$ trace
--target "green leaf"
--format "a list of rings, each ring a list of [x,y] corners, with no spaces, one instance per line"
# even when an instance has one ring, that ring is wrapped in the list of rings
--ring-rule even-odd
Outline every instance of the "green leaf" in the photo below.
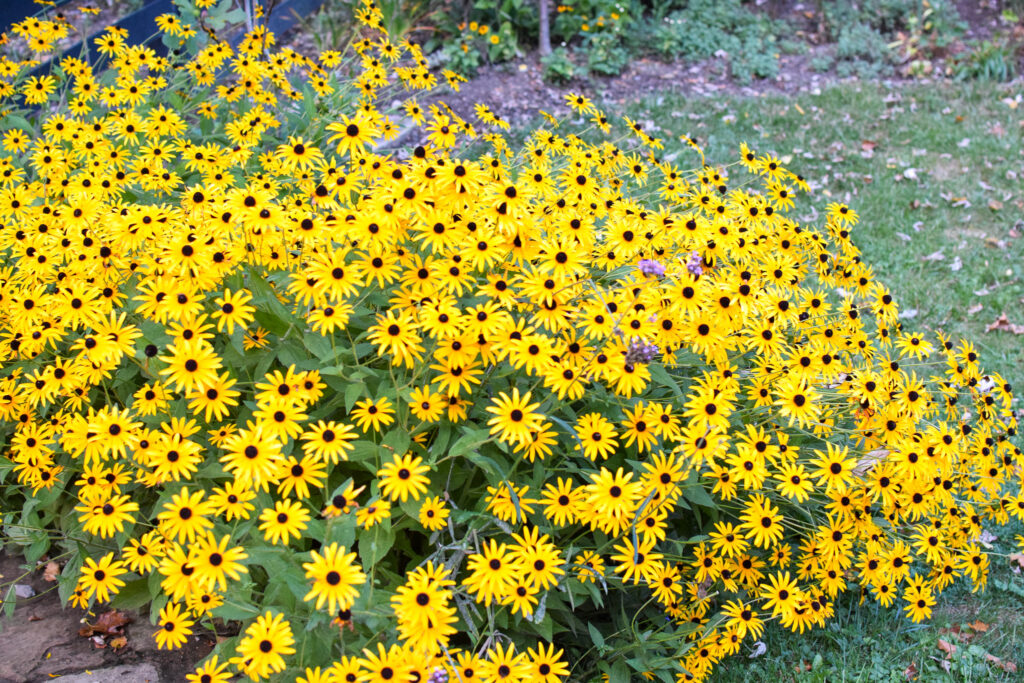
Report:
[[[588,623],[587,625],[592,641],[599,651],[603,651],[605,648],[605,642],[604,637],[599,630],[595,627],[593,623]]]
[[[150,592],[149,582],[148,577],[129,581],[126,584],[110,601],[110,607],[113,609],[137,609],[142,607],[148,603],[154,597]]]
[[[678,384],[663,365],[655,363],[649,365],[648,369],[652,377],[658,384],[672,389],[675,394],[681,401],[685,401],[685,396]]]
[[[381,523],[358,533],[359,555],[365,572],[369,573],[386,555],[394,544],[395,536],[390,520],[386,520]]]
[[[694,504],[713,509],[717,509],[717,506],[697,477],[695,473],[692,472],[689,479],[683,489],[682,494],[684,498]]]
[[[384,437],[381,445],[387,450],[388,448],[392,449],[395,455],[401,456],[407,452],[411,443],[411,439],[407,430],[399,428],[389,431]],[[385,455],[385,460],[390,460],[390,456]]]
[[[620,658],[613,664],[609,673],[609,683],[630,683],[631,677],[629,668],[625,660]]]
[[[223,604],[211,611],[212,616],[221,618],[228,621],[233,620],[242,621],[250,619],[260,614],[260,610],[253,605],[247,602],[243,602],[230,598],[226,598]]]
[[[17,115],[5,113],[3,117],[2,128],[5,131],[11,130],[17,128],[29,133],[34,133],[34,128],[30,122],[24,117]]]
[[[351,412],[352,409],[357,401],[362,397],[366,387],[364,383],[359,380],[348,385],[345,391],[345,406],[346,412]]]
[[[308,333],[303,338],[303,342],[307,350],[317,357],[318,359],[327,364],[333,364],[335,361],[335,351],[329,339],[317,333]]]
[[[342,546],[347,550],[351,549],[354,543],[356,536],[356,523],[354,514],[349,514],[327,520],[325,532],[325,544],[337,543]]]

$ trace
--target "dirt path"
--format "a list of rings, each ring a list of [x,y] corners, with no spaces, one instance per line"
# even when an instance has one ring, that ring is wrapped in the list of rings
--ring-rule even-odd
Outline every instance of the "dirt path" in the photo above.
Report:
[[[185,680],[186,673],[192,672],[196,663],[208,654],[213,641],[204,635],[191,638],[184,648],[176,651],[158,651],[152,636],[154,627],[149,624],[148,613],[126,615],[132,622],[115,628],[108,634],[81,635],[87,627],[86,621],[96,624],[101,614],[87,615],[83,610],[71,608],[62,609],[55,584],[44,579],[44,567],[17,581],[20,594],[34,596],[19,599],[12,617],[0,619],[0,683],[28,683],[58,681],[65,683],[93,682],[98,683],[175,683]],[[23,562],[0,550],[0,583],[5,583],[24,575]]]

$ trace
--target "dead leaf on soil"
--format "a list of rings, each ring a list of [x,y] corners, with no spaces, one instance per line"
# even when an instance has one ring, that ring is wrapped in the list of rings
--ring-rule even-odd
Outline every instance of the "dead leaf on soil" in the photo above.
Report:
[[[60,571],[59,565],[55,561],[51,561],[46,564],[43,575],[44,580],[51,582],[57,581]]]
[[[108,646],[115,650],[118,650],[126,646],[128,641],[126,637],[122,635],[113,638],[108,641]]]
[[[997,331],[1007,331],[1017,335],[1024,335],[1024,325],[1019,325],[1011,323],[1008,320],[1005,313],[1002,313],[996,321],[986,326],[986,332]]]
[[[133,618],[125,612],[118,610],[111,610],[100,615],[94,623],[90,623],[86,622],[85,626],[79,629],[79,635],[83,637],[117,635],[123,634],[123,627],[133,621]]]

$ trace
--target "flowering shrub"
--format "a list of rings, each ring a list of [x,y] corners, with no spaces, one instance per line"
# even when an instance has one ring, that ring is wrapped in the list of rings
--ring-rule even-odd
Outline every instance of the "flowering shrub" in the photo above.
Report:
[[[201,628],[228,635],[189,680],[265,679],[316,681],[511,681],[700,679],[772,622],[799,632],[825,623],[846,590],[925,620],[938,594],[960,576],[983,588],[990,559],[978,541],[982,524],[1024,515],[1008,383],[982,371],[970,342],[932,341],[899,327],[895,299],[860,258],[851,236],[858,215],[844,204],[831,203],[820,225],[800,225],[788,214],[805,182],[774,157],[744,149],[733,170],[701,164],[689,172],[654,158],[663,144],[630,119],[613,143],[609,118],[581,95],[566,98],[573,117],[590,121],[589,133],[559,132],[570,123],[553,118],[514,150],[490,110],[478,107],[479,128],[441,105],[423,108],[408,94],[403,110],[423,129],[424,145],[387,155],[374,145],[398,132],[380,103],[393,82],[413,92],[435,84],[417,47],[379,36],[357,42],[354,56],[324,51],[316,62],[274,47],[274,37],[257,26],[236,48],[191,24],[186,14],[160,20],[166,42],[186,47],[170,61],[109,31],[97,40],[108,61],[102,70],[70,57],[29,79],[25,62],[2,61],[5,157],[1,160],[0,415],[6,448],[0,471],[4,543],[20,546],[30,564],[46,555],[62,564],[59,593],[75,607],[149,605],[159,648],[177,648]],[[45,48],[53,26],[29,19],[16,30]],[[359,13],[368,31],[379,22],[372,4]]]

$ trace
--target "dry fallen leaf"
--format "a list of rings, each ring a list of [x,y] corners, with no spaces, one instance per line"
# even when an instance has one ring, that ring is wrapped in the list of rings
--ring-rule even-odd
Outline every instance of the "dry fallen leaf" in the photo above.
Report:
[[[996,211],[1002,210],[1004,206],[1002,202],[997,200],[993,199],[988,201],[988,206],[991,210]]]
[[[1008,320],[1005,313],[1002,313],[996,321],[986,326],[986,332],[997,331],[1007,331],[1017,335],[1024,335],[1024,325],[1019,325],[1011,323]]]
[[[944,639],[939,639],[937,645],[940,650],[950,656],[952,656],[957,650],[957,646]]]
[[[111,610],[100,615],[94,623],[90,623],[86,622],[85,626],[79,629],[79,635],[83,637],[114,635],[122,635],[124,625],[132,622],[133,618],[125,612],[118,610]]]
[[[915,663],[911,662],[909,666],[905,668],[903,674],[906,681],[912,681],[917,680],[918,676],[918,671]]]
[[[945,258],[944,252],[942,250],[938,250],[928,255],[921,257],[921,260],[927,262],[944,260]]]
[[[954,625],[948,628],[939,628],[939,635],[946,636],[950,636],[947,642],[967,642],[972,638],[974,634],[962,631],[960,625]]]
[[[46,564],[43,575],[44,580],[51,582],[57,581],[60,571],[59,565],[55,561],[51,561]]]
[[[126,637],[122,635],[113,638],[108,641],[108,646],[115,650],[118,650],[126,646],[128,641]]]
[[[984,308],[984,304],[976,304],[969,307],[967,311],[968,315],[972,316],[980,312]]]
[[[979,620],[977,620],[969,625],[971,629],[979,633],[984,633],[988,631],[989,625]]]
[[[1011,563],[1011,565],[1016,564],[1018,569],[1024,569],[1024,553],[1011,553],[1008,557]]]

